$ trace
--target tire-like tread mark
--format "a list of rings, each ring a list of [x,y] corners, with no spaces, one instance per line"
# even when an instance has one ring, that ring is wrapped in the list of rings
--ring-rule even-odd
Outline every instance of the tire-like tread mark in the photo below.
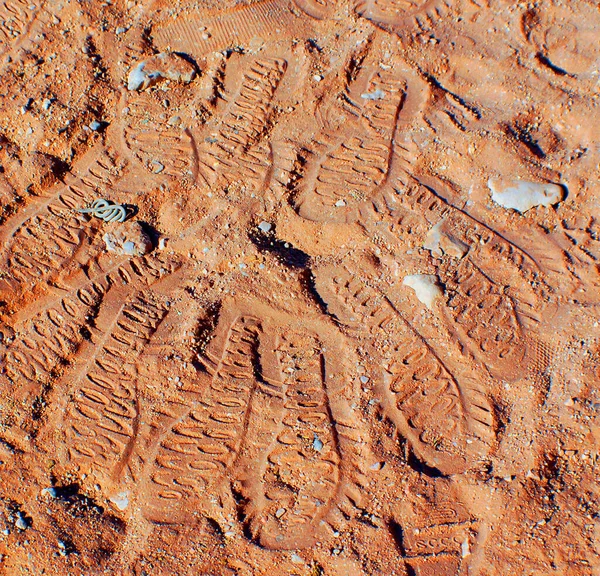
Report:
[[[282,28],[293,29],[301,21],[293,15],[290,9],[290,3],[284,0],[263,0],[255,3],[226,10],[210,11],[199,11],[197,17],[179,19],[154,30],[152,34],[155,46],[161,51],[169,50],[189,54],[196,58],[201,58],[211,53],[243,46],[256,36],[280,38]]]

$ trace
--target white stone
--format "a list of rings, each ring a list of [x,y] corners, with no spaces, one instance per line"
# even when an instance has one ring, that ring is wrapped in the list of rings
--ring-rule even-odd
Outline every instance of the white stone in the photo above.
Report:
[[[265,221],[262,221],[258,226],[258,227],[262,232],[266,233],[270,231],[272,227],[273,226],[269,223]]]
[[[444,229],[444,222],[443,220],[431,228],[427,235],[423,244],[423,248],[430,251],[435,256],[441,257],[444,254],[461,259],[468,252],[469,246],[457,239]]]
[[[318,452],[320,452],[323,448],[324,445],[322,441],[315,435],[315,437],[313,441],[313,449]]]
[[[128,90],[133,91],[137,91],[144,90],[154,85],[160,81],[166,79],[187,84],[194,79],[196,72],[193,65],[179,55],[171,53],[162,53],[146,59],[130,70],[127,86]]]
[[[539,183],[521,180],[513,180],[509,182],[503,182],[497,179],[489,179],[488,186],[491,191],[492,200],[504,208],[513,209],[523,213],[532,208],[538,206],[543,206],[547,207],[555,204],[561,201],[564,197],[564,191],[562,187],[558,185],[549,183]]]
[[[384,98],[385,96],[385,91],[384,93],[381,89],[377,89],[372,92],[369,92],[361,94],[361,98],[363,99],[370,100],[380,100]]]
[[[403,281],[403,284],[413,289],[418,300],[430,309],[436,299],[443,296],[443,292],[436,275],[418,274],[406,276]]]
[[[110,500],[119,510],[123,511],[128,507],[129,503],[129,491],[123,491],[110,498]]]
[[[106,233],[103,237],[106,247],[109,252],[114,252],[120,255],[137,256],[142,256],[149,253],[153,248],[152,241],[138,222],[127,222],[125,223],[116,225],[111,231]]]
[[[467,558],[470,554],[470,550],[468,537],[462,542],[461,547],[461,554],[462,558]]]
[[[144,61],[130,71],[128,78],[128,90],[133,91],[138,90],[142,90],[147,81],[147,75],[144,71],[145,63]],[[148,79],[147,88],[150,84],[150,79]]]

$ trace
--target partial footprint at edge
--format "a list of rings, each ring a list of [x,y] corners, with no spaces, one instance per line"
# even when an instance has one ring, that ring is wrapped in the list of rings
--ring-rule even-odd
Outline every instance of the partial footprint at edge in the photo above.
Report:
[[[458,372],[450,367],[404,318],[390,304],[384,295],[347,269],[331,266],[316,270],[316,289],[331,313],[342,326],[349,327],[353,335],[367,335],[372,338],[371,354],[381,362],[382,370],[377,386],[384,413],[409,442],[418,458],[444,474],[459,474],[474,466],[490,452],[495,443],[495,424],[492,410],[481,383],[466,371]],[[395,334],[399,337],[394,345],[388,342],[387,334]]]
[[[469,573],[479,561],[481,550],[487,531],[484,525],[476,519],[462,502],[456,487],[445,479],[427,479],[429,486],[414,486],[415,492],[420,494],[419,499],[404,507],[401,520],[402,528],[398,542],[406,565],[415,576],[456,576]]]
[[[384,29],[392,32],[401,33],[411,29],[418,28],[424,30],[430,28],[447,15],[453,0],[357,0],[355,4],[356,12]]]
[[[0,275],[0,296],[8,301],[21,296],[23,291],[32,291],[37,286],[55,279],[70,266],[77,266],[76,261],[79,255],[86,250],[92,224],[86,226],[86,217],[75,211],[95,198],[108,196],[120,175],[121,165],[103,148],[94,148],[87,153],[77,165],[73,175],[68,175],[65,184],[61,183],[55,185],[43,195],[31,198],[25,207],[4,222],[0,235],[0,264],[9,273]]]
[[[210,515],[231,482],[242,500],[242,513],[252,535],[264,546],[275,549],[304,547],[325,536],[323,520],[335,523],[341,507],[347,515],[359,498],[357,484],[361,481],[359,443],[362,439],[358,426],[343,398],[341,373],[325,359],[316,336],[300,327],[297,321],[256,304],[240,306],[233,301],[225,304],[213,339],[208,346],[202,361],[211,376],[210,381],[188,390],[196,399],[190,409],[177,419],[159,443],[146,486],[145,516],[151,521],[180,523],[198,513]],[[326,387],[322,380],[325,374],[331,374]]]

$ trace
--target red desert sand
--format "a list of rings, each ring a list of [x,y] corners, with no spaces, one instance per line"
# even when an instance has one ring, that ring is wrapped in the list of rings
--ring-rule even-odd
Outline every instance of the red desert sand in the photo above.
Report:
[[[0,575],[419,576],[600,576],[600,40],[600,10],[596,0],[195,0],[5,0],[0,6]]]

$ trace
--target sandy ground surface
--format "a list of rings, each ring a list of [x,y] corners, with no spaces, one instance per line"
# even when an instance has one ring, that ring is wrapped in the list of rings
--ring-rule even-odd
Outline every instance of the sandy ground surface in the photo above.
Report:
[[[600,575],[599,427],[600,395],[599,8],[594,0],[398,0],[134,1],[4,0],[0,13],[0,574],[20,574],[407,575]]]

